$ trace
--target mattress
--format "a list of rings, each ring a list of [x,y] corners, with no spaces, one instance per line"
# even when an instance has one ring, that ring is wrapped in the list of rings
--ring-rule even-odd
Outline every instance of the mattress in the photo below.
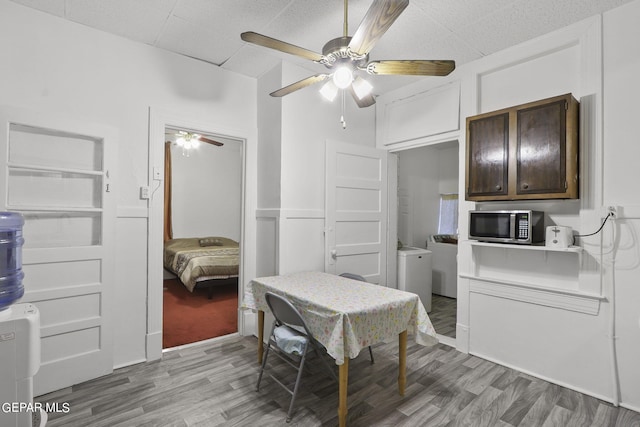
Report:
[[[223,237],[207,237],[205,238],[183,238],[168,240],[164,246],[164,267],[176,274],[188,290],[192,292],[198,281],[222,278],[237,277],[239,269],[239,246],[237,241]]]

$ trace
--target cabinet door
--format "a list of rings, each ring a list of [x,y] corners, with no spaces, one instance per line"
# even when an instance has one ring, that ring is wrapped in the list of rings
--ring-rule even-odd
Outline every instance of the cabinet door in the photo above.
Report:
[[[567,187],[566,152],[566,103],[563,99],[555,102],[523,109],[517,111],[517,171],[516,194],[522,195],[531,194],[542,194],[565,193]]]
[[[478,199],[484,196],[502,196],[507,195],[508,189],[509,129],[509,112],[470,120],[467,124],[467,199],[474,198]]]

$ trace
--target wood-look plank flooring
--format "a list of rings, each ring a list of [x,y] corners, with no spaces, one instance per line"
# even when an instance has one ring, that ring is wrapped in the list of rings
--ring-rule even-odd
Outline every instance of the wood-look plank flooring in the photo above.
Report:
[[[623,427],[640,426],[640,414],[608,404],[597,399],[541,380],[470,355],[441,344],[429,348],[416,345],[410,337],[407,354],[407,389],[404,398],[397,393],[397,342],[374,346],[375,364],[370,364],[367,350],[349,364],[348,426],[543,426],[586,426]],[[195,346],[165,352],[161,360],[118,369],[113,374],[36,398],[38,402],[69,403],[70,413],[50,413],[48,427],[155,426],[284,426],[290,396],[268,376],[263,377],[260,393],[255,388],[259,368],[256,358],[257,340],[253,337],[232,336]],[[337,387],[318,363],[304,376],[291,426],[337,426]],[[277,357],[268,359],[280,377],[291,372]]]
[[[455,338],[456,334],[457,299],[432,294],[432,310],[429,314],[429,317],[437,333],[448,337]]]

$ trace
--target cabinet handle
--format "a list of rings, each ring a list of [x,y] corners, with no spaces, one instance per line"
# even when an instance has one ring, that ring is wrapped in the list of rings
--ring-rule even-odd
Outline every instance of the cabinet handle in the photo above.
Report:
[[[525,190],[529,188],[528,183],[527,185],[526,183],[522,185],[523,189],[525,189]]]
[[[502,186],[500,185],[496,185],[495,187],[496,191],[498,191],[502,190]]]

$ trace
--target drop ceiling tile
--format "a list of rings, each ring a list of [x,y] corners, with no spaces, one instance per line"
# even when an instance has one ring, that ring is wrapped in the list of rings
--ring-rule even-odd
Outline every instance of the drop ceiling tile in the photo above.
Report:
[[[108,1],[94,0],[67,0],[66,7],[66,18],[72,21],[148,44],[153,44],[177,0],[112,0]]]
[[[491,14],[504,7],[508,6],[514,2],[513,0],[457,0],[453,1],[449,0],[412,0],[411,4],[422,10],[425,15],[438,22],[444,27],[452,31],[467,27],[483,17]]]
[[[175,17],[170,17],[162,33],[156,42],[156,46],[165,49],[188,56],[201,59],[208,62],[218,65],[222,64],[231,56],[242,47],[243,43],[240,38],[221,37],[213,32],[208,28],[194,25],[188,21]]]
[[[534,2],[526,0],[519,0],[477,21],[468,27],[459,31],[459,35],[471,45],[486,54],[492,53],[554,31],[604,11],[609,7],[614,7],[624,3],[624,0],[607,0],[596,2],[589,0],[569,0],[561,2],[554,0],[541,0]]]
[[[424,14],[421,10],[410,5],[405,11],[394,23],[378,42],[372,50],[370,55],[372,59],[430,59],[430,52],[439,46],[441,41],[452,34],[439,24]]]
[[[277,65],[282,60],[266,52],[266,49],[245,45],[240,49],[223,64],[222,68],[248,76],[256,78]]]
[[[539,0],[536,4],[544,20],[541,24],[547,24],[547,29],[551,25],[555,29],[571,24],[629,2],[629,0],[602,0],[598,1],[588,0],[566,0],[562,1],[544,0]]]
[[[65,9],[65,0],[10,0],[17,3],[28,7],[46,12],[60,17],[64,17]]]
[[[223,34],[227,37],[240,36],[241,32],[250,30],[259,32],[271,21],[289,4],[292,0],[265,0],[261,1],[249,0],[190,0],[179,2],[174,11],[175,16],[191,22],[195,25],[204,26],[219,34]]]
[[[343,2],[338,0],[323,1],[305,0],[295,0],[275,19],[265,28],[265,34],[270,36],[316,52],[321,52],[323,47],[328,41],[343,36],[344,13]],[[371,1],[357,0],[349,3],[349,35],[354,34]]]

